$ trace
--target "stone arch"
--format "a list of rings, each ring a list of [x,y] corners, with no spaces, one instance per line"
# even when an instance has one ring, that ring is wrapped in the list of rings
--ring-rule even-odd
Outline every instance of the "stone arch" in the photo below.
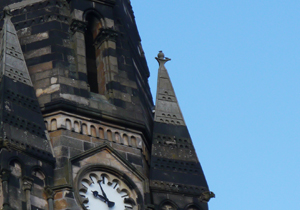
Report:
[[[91,125],[90,128],[90,133],[92,137],[97,137],[97,134],[95,126]]]
[[[36,177],[40,179],[41,180],[45,180],[46,177],[42,170],[38,168],[35,168],[33,169],[31,174]]]
[[[90,88],[90,92],[99,93],[103,94],[103,88],[104,90],[105,81],[103,84],[102,79],[104,82],[104,65],[102,59],[102,54],[101,50],[97,47],[95,45],[99,33],[102,28],[105,28],[105,23],[104,19],[97,11],[93,10],[89,10],[84,13],[83,19],[87,22],[87,28],[84,33],[85,41],[86,58],[87,76],[87,82]]]
[[[110,141],[112,141],[112,134],[111,130],[108,129],[107,132],[107,139]]]
[[[99,129],[99,138],[104,139],[104,137],[105,139],[104,130],[101,126]]]
[[[162,202],[161,202],[159,209],[160,210],[177,210],[178,208],[178,207],[175,202],[174,202],[170,200],[166,200]]]
[[[114,135],[114,139],[116,143],[121,143],[121,138],[119,133],[117,132],[115,132]]]
[[[107,28],[105,20],[101,13],[100,14],[97,10],[93,9],[89,9],[85,11],[83,15],[83,20],[87,22],[89,17],[89,16],[93,16],[99,20],[104,28]]]
[[[88,135],[88,128],[86,124],[84,122],[82,125],[82,134],[87,135]]]
[[[57,121],[55,118],[51,120],[50,130],[53,131],[57,130]]]
[[[135,137],[133,136],[132,135],[130,139],[132,147],[135,147],[136,149],[137,145],[137,141]]]
[[[72,130],[72,125],[71,120],[67,118],[65,124],[67,130]]]
[[[188,204],[186,208],[184,209],[187,210],[200,210],[202,209],[195,204]]]
[[[123,134],[123,137],[124,145],[129,145],[128,137],[127,134]]]
[[[74,131],[78,133],[80,132],[80,125],[78,121],[75,121],[74,124]]]
[[[50,129],[48,127],[48,122],[46,121],[44,121],[46,129],[46,130]]]
[[[16,177],[21,177],[22,175],[22,165],[20,161],[16,158],[15,158],[9,161],[9,168],[11,172],[11,174],[15,176]]]

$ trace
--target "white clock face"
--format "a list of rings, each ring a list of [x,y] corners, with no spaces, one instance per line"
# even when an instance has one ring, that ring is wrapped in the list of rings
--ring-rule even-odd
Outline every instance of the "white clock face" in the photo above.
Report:
[[[135,210],[137,209],[136,202],[136,194],[131,190],[128,187],[125,183],[121,181],[115,176],[111,174],[105,172],[99,171],[91,172],[87,174],[80,180],[79,187],[79,194],[82,198],[82,202],[86,209],[91,210],[125,210],[129,209]]]

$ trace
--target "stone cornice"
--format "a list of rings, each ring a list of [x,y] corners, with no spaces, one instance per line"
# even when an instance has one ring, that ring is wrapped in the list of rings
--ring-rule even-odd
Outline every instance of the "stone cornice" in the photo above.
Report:
[[[203,193],[208,191],[209,190],[205,187],[190,185],[186,185],[168,182],[161,181],[155,180],[151,180],[150,183],[150,187],[152,191],[161,192],[171,192],[175,194],[182,194],[194,197],[201,197],[201,196]]]

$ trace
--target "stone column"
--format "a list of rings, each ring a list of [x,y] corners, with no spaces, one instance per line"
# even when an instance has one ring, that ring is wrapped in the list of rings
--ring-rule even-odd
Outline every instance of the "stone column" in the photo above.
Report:
[[[30,198],[31,192],[33,181],[33,179],[29,177],[24,176],[22,179],[22,188],[25,192],[26,204],[26,210],[31,210],[31,202]]]
[[[116,50],[116,44],[117,40],[118,32],[113,29],[112,25],[111,28],[102,28],[99,32],[97,36],[94,41],[94,45],[96,46],[96,50],[97,50],[101,51],[96,59],[103,62],[103,69],[100,71],[103,71],[103,74],[100,78],[99,69],[98,70],[98,77],[99,75],[98,81],[99,83],[105,85],[101,88],[105,88],[100,92],[101,95],[101,92],[108,97],[106,98],[112,99],[116,98],[117,99],[121,99],[123,98],[118,98],[117,94],[115,92],[114,87],[111,86],[113,81],[115,81],[115,77],[118,73],[118,63],[117,58],[116,56],[111,54],[109,49],[114,50]],[[102,65],[98,64],[97,68]],[[105,81],[100,81],[100,80],[104,80]]]
[[[3,210],[11,210],[9,202],[9,189],[8,182],[10,174],[10,170],[6,169],[2,169],[1,172],[2,187],[3,197]]]
[[[54,210],[54,192],[51,188],[47,186],[46,188],[45,186],[45,193],[47,197],[48,205],[48,210]]]
[[[75,51],[75,56],[77,68],[77,71],[82,73],[87,74],[86,60],[85,37],[85,32],[87,28],[87,22],[79,20],[80,19],[72,19],[71,26],[70,24],[70,29],[73,33],[73,38],[75,46],[74,45]]]

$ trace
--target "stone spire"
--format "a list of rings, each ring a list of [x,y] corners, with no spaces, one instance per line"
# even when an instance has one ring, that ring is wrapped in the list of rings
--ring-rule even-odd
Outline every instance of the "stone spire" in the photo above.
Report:
[[[165,63],[170,60],[160,51],[156,59],[159,64],[157,90],[154,121],[150,173],[150,185],[152,192],[152,197],[156,208],[163,209],[170,206],[176,209],[182,209],[189,205],[193,205],[198,206],[205,210],[208,208],[206,203],[213,195],[209,190],[205,177],[198,159],[191,139],[176,97],[169,75],[165,67]],[[161,206],[164,202],[166,207]]]
[[[39,154],[42,159],[52,159],[53,157],[50,142],[46,136],[46,130],[44,122],[30,77],[15,28],[12,22],[9,10],[6,10],[4,16],[4,25],[0,35],[1,39],[0,48],[0,107],[1,135],[2,145],[5,147],[12,147],[27,153]]]
[[[165,67],[165,63],[171,60],[172,59],[166,58],[165,57],[161,50],[155,60],[157,60],[159,64],[158,76],[157,87],[156,103],[155,106],[155,116],[154,121],[157,122],[168,124],[179,125],[185,126],[185,122],[180,109],[173,87],[166,68]]]
[[[15,28],[11,21],[10,11],[6,10],[5,15],[3,29],[1,33],[1,37],[2,37],[0,46],[1,52],[1,58],[0,65],[1,73],[1,77],[5,76],[11,78],[15,82],[20,82],[29,86],[33,87],[30,77],[21,48]]]

